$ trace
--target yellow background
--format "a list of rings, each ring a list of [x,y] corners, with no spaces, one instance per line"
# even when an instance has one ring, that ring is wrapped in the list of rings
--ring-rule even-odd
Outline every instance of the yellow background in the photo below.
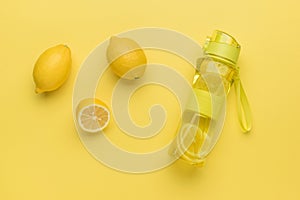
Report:
[[[238,0],[214,1],[160,1],[156,0],[146,1],[131,0],[123,1],[101,1],[97,0],[77,1],[41,0],[15,1],[0,1],[0,78],[1,100],[0,179],[0,199],[131,199],[292,199],[300,199],[300,147],[299,120],[300,106],[299,79],[300,55],[300,25],[299,2],[295,0],[278,1],[264,0],[242,1]],[[153,26],[174,29],[187,35],[202,43],[214,29],[221,29],[234,35],[243,46],[239,62],[243,82],[252,106],[254,125],[252,133],[248,135],[242,134],[239,129],[233,91],[228,98],[228,111],[223,133],[216,147],[208,159],[204,168],[197,169],[180,162],[154,173],[139,175],[134,175],[118,172],[104,166],[87,153],[80,141],[74,128],[72,114],[72,91],[76,75],[84,59],[96,45],[113,34],[142,26]],[[67,43],[72,50],[73,66],[70,78],[60,90],[48,95],[35,95],[32,77],[33,66],[41,51],[59,43]]]

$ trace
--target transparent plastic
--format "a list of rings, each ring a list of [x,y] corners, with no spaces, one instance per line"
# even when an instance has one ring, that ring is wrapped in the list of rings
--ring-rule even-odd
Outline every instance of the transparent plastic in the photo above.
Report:
[[[182,123],[179,129],[175,145],[171,153],[183,159],[193,165],[203,165],[205,158],[211,151],[218,139],[222,128],[225,115],[225,109],[226,97],[234,81],[234,77],[238,73],[234,66],[224,62],[216,57],[207,55],[199,60],[192,87],[197,100],[200,107],[196,109],[188,104],[182,116]]]

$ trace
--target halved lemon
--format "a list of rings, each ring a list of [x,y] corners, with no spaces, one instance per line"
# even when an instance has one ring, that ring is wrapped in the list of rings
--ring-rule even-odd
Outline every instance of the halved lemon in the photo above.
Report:
[[[110,119],[110,112],[106,104],[100,100],[99,99],[89,98],[90,99],[85,99],[80,102],[77,108],[77,121],[79,126],[82,130],[86,132],[93,133],[99,132],[101,131],[108,126]]]

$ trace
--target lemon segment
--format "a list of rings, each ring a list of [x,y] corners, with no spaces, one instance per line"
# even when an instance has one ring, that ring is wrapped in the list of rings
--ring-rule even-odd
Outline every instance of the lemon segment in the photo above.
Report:
[[[41,54],[35,64],[33,72],[33,76],[36,87],[35,92],[39,94],[45,92],[53,91],[59,88],[67,79],[70,73],[71,67],[71,52],[69,48],[65,45],[61,44],[50,48]]]

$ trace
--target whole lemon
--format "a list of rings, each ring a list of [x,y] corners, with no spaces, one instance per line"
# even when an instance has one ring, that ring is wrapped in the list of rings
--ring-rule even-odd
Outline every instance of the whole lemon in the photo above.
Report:
[[[40,55],[38,59],[35,64],[33,72],[33,76],[36,87],[35,92],[39,94],[45,92],[53,91],[59,88],[67,79],[70,73],[71,67],[71,52],[69,48],[65,45],[60,44],[60,45],[55,46],[48,49]]]
[[[113,72],[120,77],[131,80],[133,79],[137,79],[143,76],[146,68],[147,60],[146,56],[143,50],[134,40],[127,38],[121,38],[114,36],[110,38],[110,42],[106,52],[107,54],[107,60]]]

